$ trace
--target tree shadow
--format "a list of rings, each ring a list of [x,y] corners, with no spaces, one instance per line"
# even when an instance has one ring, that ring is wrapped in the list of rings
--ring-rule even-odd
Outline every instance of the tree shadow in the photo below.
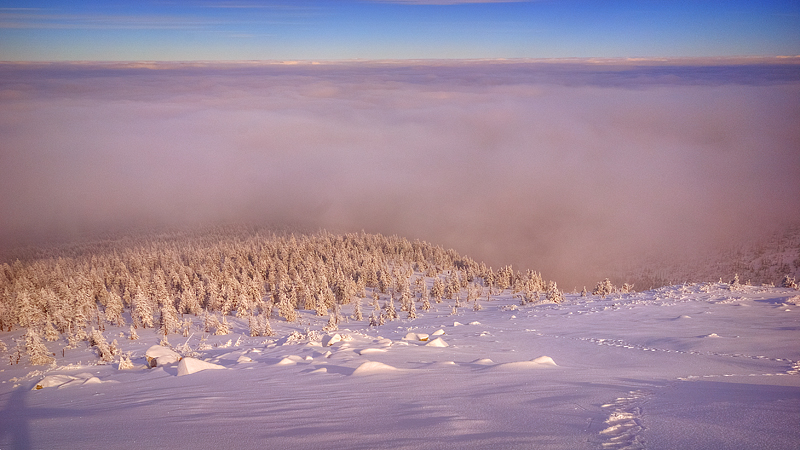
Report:
[[[12,392],[4,407],[0,412],[0,443],[9,443],[14,450],[26,450],[32,448],[29,428],[30,412],[25,403],[28,390],[21,386]]]

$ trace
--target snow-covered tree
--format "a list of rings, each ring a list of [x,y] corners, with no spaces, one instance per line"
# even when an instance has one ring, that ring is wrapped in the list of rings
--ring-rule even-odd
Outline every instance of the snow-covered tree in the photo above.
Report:
[[[610,295],[614,291],[614,287],[609,279],[605,277],[605,279],[599,282],[598,283],[592,292],[592,295],[598,295],[604,298],[606,295]]]
[[[25,345],[29,360],[32,365],[48,365],[54,361],[53,354],[49,352],[39,335],[34,328],[28,328],[25,337]]]
[[[99,330],[92,328],[89,341],[90,345],[97,348],[101,361],[108,362],[113,361],[114,357],[112,350],[109,345],[102,333]]]
[[[546,295],[547,300],[554,303],[561,303],[563,300],[563,293],[559,290],[555,281],[551,281],[548,288]]]
[[[788,275],[785,275],[782,280],[781,282],[781,286],[785,288],[798,289],[798,286],[794,278]]]

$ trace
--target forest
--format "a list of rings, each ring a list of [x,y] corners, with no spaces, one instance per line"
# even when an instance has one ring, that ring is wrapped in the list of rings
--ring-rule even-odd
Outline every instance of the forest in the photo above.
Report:
[[[152,235],[31,251],[22,259],[0,265],[0,328],[4,331],[26,328],[24,350],[31,364],[42,365],[55,361],[42,341],[64,341],[64,349],[75,348],[83,342],[96,347],[101,360],[112,361],[120,351],[115,339],[110,345],[102,333],[107,325],[131,327],[127,339],[138,339],[138,329],[156,328],[164,346],[172,333],[186,336],[195,331],[219,335],[231,333],[227,318],[233,316],[248,321],[251,336],[273,336],[270,320],[298,321],[297,310],[309,310],[330,318],[323,331],[336,330],[341,320],[368,321],[370,326],[379,326],[399,317],[415,319],[417,309],[429,310],[432,302],[451,301],[454,313],[461,307],[482,308],[479,302],[510,288],[523,304],[544,301],[559,303],[563,297],[555,281],[546,282],[538,271],[515,272],[510,265],[496,270],[447,248],[395,236],[361,233],[337,235],[322,231],[314,234],[268,233],[227,228],[216,228],[202,232]],[[614,288],[607,279],[596,288],[604,295]],[[11,364],[20,362],[22,348],[11,354]],[[345,318],[341,309],[348,304],[352,313]],[[369,315],[363,311],[368,304],[371,308]]]

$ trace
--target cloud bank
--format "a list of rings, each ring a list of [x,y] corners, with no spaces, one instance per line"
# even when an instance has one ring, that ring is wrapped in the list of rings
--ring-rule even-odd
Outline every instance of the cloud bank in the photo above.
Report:
[[[496,266],[511,263],[519,269],[533,268],[567,288],[592,284],[615,263],[646,254],[676,255],[706,251],[713,246],[751,237],[800,217],[800,72],[797,65],[667,66],[466,62],[462,63],[275,65],[164,65],[163,70],[111,65],[1,65],[0,75],[0,249],[43,239],[68,240],[95,233],[146,227],[181,227],[224,223],[283,224],[311,229],[395,233],[440,244]]]

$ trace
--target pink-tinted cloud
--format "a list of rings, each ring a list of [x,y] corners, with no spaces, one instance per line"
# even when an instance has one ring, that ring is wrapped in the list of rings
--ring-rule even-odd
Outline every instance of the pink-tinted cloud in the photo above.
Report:
[[[82,234],[133,227],[195,225],[224,222],[279,223],[332,230],[395,233],[438,243],[494,265],[507,264],[540,270],[566,287],[590,283],[614,262],[648,252],[700,252],[712,245],[740,239],[800,217],[800,91],[796,66],[638,66],[474,62],[414,64],[245,65],[169,66],[164,70],[108,65],[7,65],[0,68],[0,234],[6,249],[24,237],[69,239]]]

